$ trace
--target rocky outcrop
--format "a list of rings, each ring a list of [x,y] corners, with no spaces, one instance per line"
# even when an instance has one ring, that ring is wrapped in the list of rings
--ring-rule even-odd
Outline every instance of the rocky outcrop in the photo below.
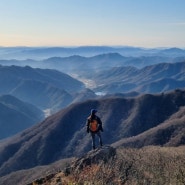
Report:
[[[74,160],[69,167],[65,168],[64,171],[60,171],[55,173],[50,174],[45,177],[40,178],[35,180],[34,182],[27,184],[28,185],[45,185],[49,184],[56,185],[62,184],[62,182],[65,182],[67,176],[71,174],[74,174],[81,171],[86,167],[88,166],[91,167],[91,165],[103,163],[105,163],[107,162],[116,155],[116,149],[110,146],[103,146],[103,147],[95,149],[80,157]]]
[[[109,159],[114,157],[116,153],[116,149],[110,146],[106,145],[106,146],[101,147],[91,151],[79,158],[73,161],[70,167],[68,168],[66,168],[65,173],[67,175],[71,173],[72,172],[79,171],[83,169],[83,168],[87,166],[91,166],[93,164],[97,164],[102,163],[100,162],[106,163]]]

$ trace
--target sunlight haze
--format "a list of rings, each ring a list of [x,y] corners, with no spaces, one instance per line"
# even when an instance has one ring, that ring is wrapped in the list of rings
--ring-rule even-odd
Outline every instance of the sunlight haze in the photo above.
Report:
[[[185,5],[185,0],[169,0],[167,1],[161,0],[99,0],[19,0],[0,0],[0,20],[1,24],[0,35],[0,46],[71,46],[94,45],[113,45],[117,46],[122,45],[146,47],[185,47],[185,13],[184,9]]]

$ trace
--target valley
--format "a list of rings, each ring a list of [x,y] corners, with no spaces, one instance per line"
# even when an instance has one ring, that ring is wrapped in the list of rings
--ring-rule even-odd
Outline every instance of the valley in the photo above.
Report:
[[[68,74],[71,76],[76,79],[80,81],[84,84],[86,88],[91,89],[93,89],[97,87],[97,86],[94,80],[87,78],[79,76],[77,75],[79,74]]]

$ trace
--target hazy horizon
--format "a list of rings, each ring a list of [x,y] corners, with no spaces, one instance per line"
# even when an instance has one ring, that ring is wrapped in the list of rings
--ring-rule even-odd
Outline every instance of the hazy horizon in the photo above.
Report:
[[[184,9],[185,5],[185,1],[179,0],[173,0],[163,1],[157,0],[153,1],[143,0],[138,1],[122,0],[100,0],[56,0],[52,1],[46,0],[29,0],[25,1],[15,0],[2,0],[0,6],[1,15],[0,18],[1,24],[0,37],[1,41],[0,46],[5,47],[25,46],[30,47],[68,47],[91,46],[120,46],[152,48],[161,47],[172,47],[185,48],[185,13]]]
[[[183,49],[184,51],[185,47],[184,45],[184,47],[172,46],[167,46],[151,47],[147,46],[143,47],[141,46],[125,45],[75,45],[71,46],[59,45],[51,45],[53,46],[46,45],[40,46],[42,45],[38,46],[28,46],[24,45],[10,46],[6,46],[0,45],[0,48],[75,48],[73,49],[77,48],[90,47],[102,47],[119,48],[134,48],[149,49],[147,50],[154,49],[167,49],[174,48]]]

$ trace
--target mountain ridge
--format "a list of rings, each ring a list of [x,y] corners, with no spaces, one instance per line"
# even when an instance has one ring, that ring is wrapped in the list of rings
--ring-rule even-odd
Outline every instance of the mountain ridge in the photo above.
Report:
[[[131,91],[136,91],[140,93],[160,93],[164,91],[164,90],[167,91],[172,90],[177,88],[181,88],[185,87],[184,78],[185,80],[185,62],[180,62],[178,63],[163,63],[147,66],[143,68],[139,69],[138,69],[134,67],[121,67],[113,68],[110,70],[105,71],[97,73],[97,75],[95,75],[93,79],[97,85],[98,86],[94,88],[94,91],[106,92],[111,93],[119,92],[123,93]],[[165,88],[166,85],[166,90]]]

